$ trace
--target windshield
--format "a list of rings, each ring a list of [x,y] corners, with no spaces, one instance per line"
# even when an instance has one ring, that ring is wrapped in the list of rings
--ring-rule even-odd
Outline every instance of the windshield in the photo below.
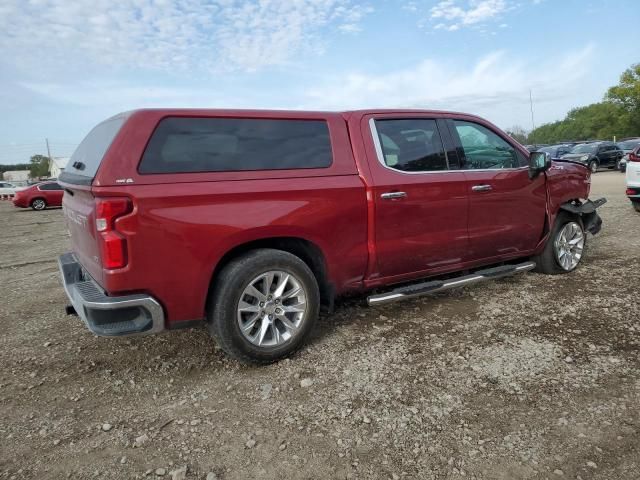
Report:
[[[636,146],[640,145],[640,139],[636,139],[634,140],[630,140],[618,143],[619,148],[623,150],[633,150]]]
[[[595,152],[597,148],[597,144],[580,144],[582,145],[577,145],[572,149],[570,153],[591,153]]]

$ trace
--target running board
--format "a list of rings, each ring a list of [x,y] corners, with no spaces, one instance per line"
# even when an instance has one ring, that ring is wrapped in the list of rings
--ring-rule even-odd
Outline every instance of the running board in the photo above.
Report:
[[[465,276],[444,280],[437,280],[419,283],[397,288],[389,292],[370,296],[366,299],[369,306],[377,305],[434,293],[485,281],[508,276],[518,273],[529,271],[535,268],[535,262],[526,262],[515,265],[506,265],[480,270]]]

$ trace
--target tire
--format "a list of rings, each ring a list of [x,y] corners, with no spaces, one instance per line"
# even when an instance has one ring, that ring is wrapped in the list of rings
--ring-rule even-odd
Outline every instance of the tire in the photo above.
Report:
[[[597,172],[598,167],[598,163],[596,160],[592,160],[589,164],[589,168],[593,175],[594,174]]]
[[[581,218],[564,212],[560,212],[557,217],[553,228],[545,246],[541,254],[533,258],[536,263],[535,271],[541,273],[552,275],[559,274],[568,273],[576,269],[584,254],[584,249],[586,246],[586,233]],[[560,242],[559,238],[563,230],[570,224],[574,224],[579,230],[582,237],[582,245],[579,253],[579,257],[575,265],[571,264],[568,268],[560,263],[558,250],[562,250],[562,248],[557,249],[556,242]]]
[[[41,198],[37,198],[32,200],[30,205],[33,210],[39,211],[44,210],[47,206],[47,204],[45,200]]]
[[[637,212],[640,212],[640,201],[632,201],[632,204],[634,208]]]
[[[273,362],[291,355],[302,346],[316,323],[320,306],[320,295],[317,281],[312,271],[301,259],[287,252],[273,249],[261,249],[251,251],[233,260],[225,266],[215,280],[209,295],[207,313],[207,321],[210,334],[225,353],[242,362],[264,364]],[[295,297],[287,298],[288,293],[296,292],[298,288],[302,290]],[[278,296],[278,288],[285,281],[282,294]],[[241,311],[240,300],[246,311]],[[283,311],[287,306],[290,311]]]

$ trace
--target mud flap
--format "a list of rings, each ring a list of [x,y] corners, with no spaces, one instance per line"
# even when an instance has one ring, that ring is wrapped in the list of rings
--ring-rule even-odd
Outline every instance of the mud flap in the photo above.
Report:
[[[560,208],[573,214],[578,215],[582,218],[584,229],[594,235],[600,231],[602,226],[602,220],[596,210],[607,202],[606,198],[601,198],[594,201],[588,200],[584,203],[580,205],[576,205],[569,203],[563,204]]]

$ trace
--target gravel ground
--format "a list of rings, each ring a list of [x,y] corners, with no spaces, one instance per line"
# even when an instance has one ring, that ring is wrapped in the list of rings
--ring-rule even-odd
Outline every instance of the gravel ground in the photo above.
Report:
[[[224,357],[202,328],[128,339],[103,339],[91,335],[76,317],[64,316],[65,296],[59,284],[56,257],[68,248],[60,210],[36,211],[15,209],[9,202],[0,202],[0,329],[0,478],[144,478],[199,479],[368,478],[395,479],[464,478],[487,479],[637,479],[640,475],[640,294],[640,218],[624,196],[623,174],[602,171],[594,176],[592,197],[605,196],[610,200],[601,210],[605,228],[591,239],[582,266],[571,275],[550,277],[530,273],[439,295],[368,309],[361,298],[342,301],[333,315],[323,317],[309,346],[293,358],[267,367],[246,367]]]

